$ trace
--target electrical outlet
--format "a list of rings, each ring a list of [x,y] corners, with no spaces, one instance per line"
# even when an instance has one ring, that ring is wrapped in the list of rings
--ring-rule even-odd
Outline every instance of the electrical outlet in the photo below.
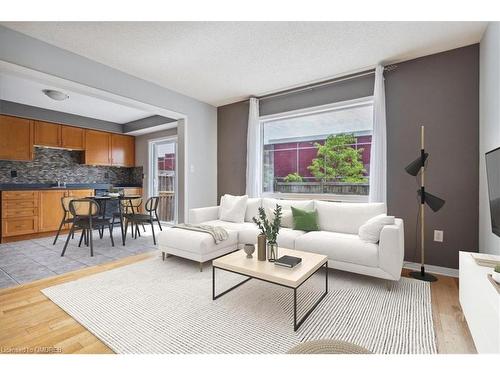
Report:
[[[10,176],[13,178],[17,177],[17,170],[11,170],[10,172]]]
[[[445,233],[441,230],[434,230],[434,241],[437,242],[443,242],[443,233]]]

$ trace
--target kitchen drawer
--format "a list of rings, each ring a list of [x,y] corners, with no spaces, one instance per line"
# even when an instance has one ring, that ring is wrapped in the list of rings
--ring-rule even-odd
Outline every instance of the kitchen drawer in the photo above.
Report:
[[[3,200],[31,200],[38,199],[38,192],[36,191],[4,191],[3,190],[2,195]]]
[[[38,230],[38,217],[28,217],[26,218],[10,218],[2,220],[2,237],[7,237],[27,234],[36,233]]]
[[[6,219],[7,218],[14,218],[29,217],[38,216],[38,208],[34,207],[28,208],[23,208],[18,207],[14,208],[4,209],[2,212],[2,218]]]
[[[30,200],[3,200],[2,203],[2,209],[3,211],[8,210],[23,209],[36,208],[38,207],[38,200],[34,200],[32,199]]]

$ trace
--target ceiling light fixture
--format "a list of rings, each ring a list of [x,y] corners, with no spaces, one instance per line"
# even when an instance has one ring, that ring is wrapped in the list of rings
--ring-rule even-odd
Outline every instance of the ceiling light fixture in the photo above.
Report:
[[[63,101],[68,99],[69,97],[68,95],[60,91],[48,89],[45,89],[41,91],[50,98],[57,101]]]

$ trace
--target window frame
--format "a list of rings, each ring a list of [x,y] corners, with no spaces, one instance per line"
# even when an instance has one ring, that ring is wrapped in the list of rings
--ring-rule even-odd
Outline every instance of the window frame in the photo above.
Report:
[[[374,105],[374,100],[373,96],[365,97],[322,105],[295,110],[274,114],[259,116],[260,135],[261,139],[260,146],[261,172],[263,174],[264,152],[264,123],[275,120],[279,120],[316,114],[366,105]],[[353,195],[331,194],[313,194],[295,193],[263,192],[263,178],[261,178],[261,197],[284,199],[316,199],[343,202],[368,202],[368,195]]]

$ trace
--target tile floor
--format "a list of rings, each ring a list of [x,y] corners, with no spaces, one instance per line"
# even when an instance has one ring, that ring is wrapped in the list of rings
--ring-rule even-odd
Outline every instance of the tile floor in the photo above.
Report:
[[[0,288],[5,288],[61,274],[90,266],[104,263],[129,256],[145,252],[153,251],[158,248],[153,243],[150,229],[146,228],[146,232],[141,231],[141,237],[136,240],[128,236],[125,247],[122,245],[119,231],[114,230],[115,247],[111,246],[109,235],[105,234],[103,239],[99,239],[98,233],[94,231],[94,256],[90,258],[90,249],[83,244],[78,248],[79,232],[70,243],[63,258],[61,254],[67,234],[60,236],[56,245],[52,245],[54,237],[50,237],[0,244]],[[155,234],[160,230],[155,225]]]

